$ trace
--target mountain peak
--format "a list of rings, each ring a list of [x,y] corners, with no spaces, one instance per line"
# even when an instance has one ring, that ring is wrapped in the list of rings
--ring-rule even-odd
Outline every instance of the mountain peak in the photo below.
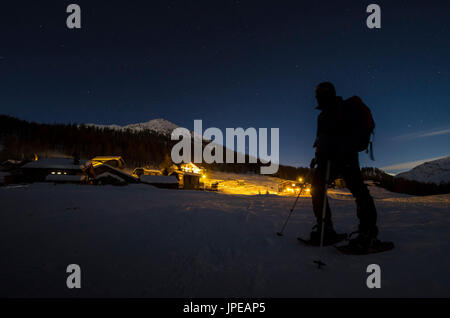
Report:
[[[450,156],[446,156],[446,157],[424,163],[408,171],[396,175],[396,177],[422,182],[439,184],[442,182],[450,182]]]
[[[86,126],[90,126],[100,128],[104,128],[116,130],[124,130],[122,131],[128,130],[135,131],[135,132],[147,130],[155,132],[161,134],[166,135],[170,135],[174,129],[179,127],[179,126],[163,118],[156,118],[158,119],[153,119],[146,122],[130,124],[123,126],[112,124],[114,125],[90,124],[86,124]]]

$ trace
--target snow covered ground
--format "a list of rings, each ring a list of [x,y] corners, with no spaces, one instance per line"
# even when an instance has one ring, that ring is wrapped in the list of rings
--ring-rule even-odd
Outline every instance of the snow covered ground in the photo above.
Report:
[[[148,185],[140,184],[121,187],[39,183],[32,185],[0,187],[0,297],[30,296],[35,297],[316,297],[450,297],[450,195],[419,197],[396,194],[371,186],[379,213],[380,239],[395,241],[396,249],[382,254],[363,256],[344,256],[332,247],[324,248],[323,259],[328,266],[320,271],[312,264],[320,251],[316,248],[300,245],[295,238],[300,234],[308,235],[313,222],[310,197],[301,198],[283,237],[276,237],[295,198],[272,195],[232,195],[223,193],[158,189]],[[353,231],[357,225],[353,198],[345,191],[333,190],[330,194],[336,228],[341,231]],[[66,267],[70,264],[79,264],[82,272],[82,289],[70,290],[66,288]],[[366,267],[373,263],[381,265],[382,289],[371,290],[366,287]]]
[[[218,188],[220,192],[230,194],[239,194],[254,195],[270,193],[271,194],[278,194],[278,185],[285,180],[279,178],[256,174],[245,174],[227,173],[215,171],[209,171],[206,183],[219,182]]]

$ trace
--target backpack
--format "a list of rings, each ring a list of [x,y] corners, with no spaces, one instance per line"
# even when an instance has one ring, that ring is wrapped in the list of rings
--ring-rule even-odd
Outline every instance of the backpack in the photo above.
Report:
[[[369,154],[371,159],[374,160],[371,136],[374,134],[375,124],[371,111],[358,96],[353,96],[344,101],[342,106],[343,116],[345,119],[345,124],[347,129],[351,130],[350,134],[352,137],[351,143],[355,150],[359,152],[365,151]]]

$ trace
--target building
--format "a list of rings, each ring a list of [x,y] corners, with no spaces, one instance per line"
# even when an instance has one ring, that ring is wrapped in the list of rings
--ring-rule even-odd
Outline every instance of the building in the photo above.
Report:
[[[74,182],[83,182],[81,176],[83,176],[84,162],[77,161],[72,158],[44,158],[24,164],[21,168],[23,181],[28,182],[42,182],[46,181],[57,182],[61,179],[61,182],[69,182],[70,178]]]
[[[0,166],[2,171],[11,171],[18,170],[27,162],[25,161],[13,160],[9,159],[11,160],[7,160],[1,163]]]
[[[121,177],[116,174],[111,173],[106,171],[95,176],[91,181],[92,184],[99,185],[108,185],[106,184],[113,185],[127,185],[128,183]]]
[[[194,190],[200,189],[203,187],[203,183],[201,181],[202,175],[195,173],[190,172],[186,172],[178,170],[174,172],[176,175],[179,182],[179,187],[182,189],[196,189]]]
[[[201,168],[194,164],[195,163],[190,162],[190,163],[183,164],[180,166],[180,170],[181,170],[184,172],[197,174],[202,175],[205,173],[205,169]]]
[[[309,184],[302,183],[302,182],[289,181],[285,181],[278,185],[278,192],[284,194],[296,194],[300,193],[301,189],[304,188],[304,193],[308,193],[310,192],[310,188]]]
[[[140,168],[135,168],[132,174],[133,176],[138,178],[142,175],[148,175],[152,176],[157,175],[155,176],[162,175],[162,171],[158,169],[154,169],[139,167]]]
[[[185,189],[203,189],[204,187],[202,180],[205,176],[206,170],[197,166],[191,162],[190,163],[182,164],[179,169],[174,171],[177,175],[178,181],[179,179],[180,188]]]
[[[335,179],[332,183],[331,187],[334,188],[346,188],[346,184],[344,180],[345,179],[340,178],[336,178],[338,179]]]
[[[138,183],[139,179],[129,174],[124,171],[111,166],[107,163],[100,164],[94,165],[93,163],[87,167],[86,172],[88,176],[90,183],[95,184],[105,184],[122,185],[132,183]]]
[[[124,159],[120,156],[99,156],[95,157],[90,160],[91,162],[94,167],[106,164],[112,167],[120,169],[124,168],[125,164]]]

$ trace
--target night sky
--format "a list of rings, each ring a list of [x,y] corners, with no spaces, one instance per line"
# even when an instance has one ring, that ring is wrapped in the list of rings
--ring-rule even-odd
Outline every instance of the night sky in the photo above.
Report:
[[[212,127],[280,127],[280,163],[298,166],[306,166],[313,155],[313,143],[318,112],[315,108],[314,88],[320,81],[332,81],[343,98],[359,95],[372,110],[376,123],[375,162],[371,162],[366,154],[360,155],[362,164],[382,167],[450,155],[450,1],[256,1],[110,1],[9,1],[0,5],[0,113],[35,122],[127,124],[147,121],[156,118],[162,118],[193,130],[193,119],[203,119],[203,128]],[[82,30],[69,30],[66,26],[66,6],[71,3],[80,4],[82,12]],[[374,2],[381,6],[382,29],[368,29],[366,25],[366,6]],[[407,166],[400,166],[390,170],[401,170]]]

